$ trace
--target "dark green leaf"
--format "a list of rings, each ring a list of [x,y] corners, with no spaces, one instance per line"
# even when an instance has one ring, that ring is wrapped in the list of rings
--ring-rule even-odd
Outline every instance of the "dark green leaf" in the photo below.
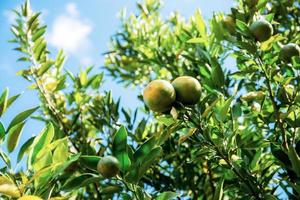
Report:
[[[119,160],[121,168],[122,171],[126,171],[130,166],[131,165],[131,161],[128,155],[127,148],[127,132],[125,127],[123,126],[121,126],[119,130],[116,133],[113,142],[113,155]]]
[[[293,146],[289,146],[288,152],[288,156],[292,164],[293,171],[297,174],[298,177],[300,177],[300,159],[294,147]]]
[[[110,185],[112,186],[107,186],[102,189],[101,192],[101,193],[106,194],[112,194],[122,191],[122,187],[120,186],[114,185]]]
[[[78,189],[78,188],[86,186],[92,183],[101,181],[104,178],[98,177],[95,176],[95,175],[88,173],[84,174],[82,174],[76,177],[74,177],[70,179],[62,186],[62,190],[66,191],[70,191]]]
[[[98,156],[94,156],[82,155],[80,158],[80,163],[81,163],[86,167],[92,170],[97,172],[97,165],[99,161],[101,158]]]
[[[22,146],[20,149],[19,153],[18,154],[17,162],[20,162],[26,152],[30,149],[31,145],[33,142],[35,137],[32,137],[26,141]]]
[[[217,61],[211,61],[213,62],[213,66],[211,67],[213,67],[211,77],[212,75],[212,81],[217,85],[215,86],[222,87],[224,85],[225,81],[224,73],[221,67]]]
[[[135,165],[139,165],[148,155],[151,151],[156,143],[156,139],[154,136],[152,137],[146,141],[138,148],[134,154]]]
[[[139,168],[138,180],[142,177],[151,166],[151,165],[155,163],[158,158],[162,155],[162,148],[160,147],[157,147],[153,148],[149,154],[145,157],[141,163],[141,166]]]
[[[37,19],[41,13],[35,13],[29,20],[27,23],[28,30],[30,30],[33,24],[33,23],[37,21]]]
[[[8,134],[7,139],[7,148],[9,152],[12,152],[18,144],[20,137],[22,131],[25,124],[25,122],[21,122],[17,124],[10,128],[7,134]]]
[[[11,97],[7,100],[7,104],[6,109],[10,107],[15,100],[16,102],[17,98],[22,94],[17,94],[19,95],[15,95]]]
[[[175,193],[176,192],[166,191],[168,192],[164,192],[158,195],[155,200],[171,200],[177,197],[179,197],[179,194]]]
[[[11,128],[17,124],[20,124],[18,123],[22,122],[27,119],[30,115],[36,111],[39,107],[34,107],[36,108],[29,109],[24,111],[20,113],[16,116],[14,118],[10,123],[7,129],[8,132],[10,129]]]
[[[223,196],[223,189],[224,179],[222,179],[218,184],[216,189],[215,192],[213,200],[222,200]]]
[[[0,117],[3,115],[7,107],[8,96],[9,90],[7,87],[4,92],[1,94],[0,99]]]
[[[9,155],[6,155],[0,148],[0,156],[5,163],[8,167],[9,168],[11,168],[11,164],[10,159],[8,156]]]
[[[5,129],[2,123],[0,121],[0,143],[1,141],[5,136]]]

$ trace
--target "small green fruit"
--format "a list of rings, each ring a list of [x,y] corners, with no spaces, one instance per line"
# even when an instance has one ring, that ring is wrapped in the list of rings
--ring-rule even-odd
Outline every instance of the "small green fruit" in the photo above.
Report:
[[[259,0],[246,0],[245,2],[247,6],[251,8],[257,5],[258,1]]]
[[[284,61],[287,62],[291,62],[292,58],[292,57],[297,56],[299,57],[300,55],[300,48],[297,44],[291,43],[290,44],[284,45],[281,50],[280,54],[280,58]]]
[[[269,39],[273,34],[273,28],[271,24],[267,21],[263,19],[256,21],[251,24],[249,29],[252,34],[259,42],[263,42]]]
[[[201,86],[198,80],[192,77],[188,76],[183,76],[176,78],[172,83],[172,84],[176,92],[176,99],[180,102],[185,105],[192,105],[196,104],[199,100],[201,95]]]
[[[143,94],[143,98],[146,105],[152,110],[156,112],[165,112],[171,109],[172,105],[175,100],[176,96],[175,91],[172,85],[172,84],[167,81],[163,80],[154,80],[148,84],[144,90]]]
[[[223,23],[224,28],[228,30],[230,32],[228,33],[234,34],[235,32],[235,23],[234,18],[228,15],[225,17],[224,16]]]
[[[110,178],[115,176],[119,173],[120,167],[119,161],[115,157],[111,156],[108,156],[101,158],[98,163],[97,168],[98,172],[104,177],[106,178]]]

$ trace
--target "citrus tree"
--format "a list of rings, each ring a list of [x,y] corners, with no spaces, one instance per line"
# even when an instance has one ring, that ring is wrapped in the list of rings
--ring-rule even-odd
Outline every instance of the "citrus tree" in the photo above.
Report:
[[[121,18],[121,30],[112,36],[109,49],[105,54],[105,71],[126,87],[144,88],[138,97],[146,105],[133,111],[121,107],[120,100],[114,100],[110,91],[99,93],[105,74],[90,67],[80,70],[76,75],[64,68],[65,55],[62,50],[55,56],[49,52],[44,35],[47,27],[39,22],[39,13],[32,12],[28,0],[16,11],[16,22],[11,28],[14,37],[11,41],[20,53],[19,61],[24,62],[24,69],[17,74],[28,80],[30,88],[39,92],[40,106],[28,109],[16,115],[7,126],[0,123],[0,140],[6,143],[7,151],[1,149],[0,154],[6,165],[1,169],[0,184],[0,194],[3,199],[155,199],[159,200],[178,199],[279,199],[283,198],[298,199],[300,195],[300,93],[300,66],[299,29],[300,3],[292,0],[240,0],[229,14],[217,13],[209,20],[205,22],[199,9],[187,20],[175,12],[167,18],[160,17],[162,2],[158,0],[145,0],[137,4],[138,12]],[[20,144],[19,138],[26,121],[29,116],[46,124],[41,133]],[[0,96],[0,117],[20,95],[10,96],[7,88]],[[21,145],[17,161],[27,163],[24,170],[14,171],[8,153],[14,151],[16,145]],[[230,56],[237,63],[228,69],[223,65]]]

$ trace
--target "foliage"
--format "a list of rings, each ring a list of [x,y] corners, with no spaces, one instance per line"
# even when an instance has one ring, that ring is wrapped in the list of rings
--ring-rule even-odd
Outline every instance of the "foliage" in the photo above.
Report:
[[[126,86],[144,86],[154,79],[173,80],[180,76],[192,76],[202,84],[201,100],[194,106],[186,106],[176,102],[170,112],[163,114],[153,113],[146,107],[132,111],[120,107],[120,99],[114,100],[110,91],[102,93],[98,90],[102,85],[104,74],[95,71],[92,66],[81,70],[77,75],[64,68],[65,55],[61,50],[55,57],[49,52],[45,38],[46,27],[39,22],[40,13],[33,12],[28,1],[23,4],[20,10],[15,10],[17,18],[15,24],[10,28],[15,37],[10,42],[17,44],[15,50],[20,52],[20,61],[24,63],[25,68],[18,73],[30,83],[29,88],[37,91],[41,102],[39,107],[28,109],[16,115],[7,127],[0,123],[0,141],[6,142],[8,152],[14,151],[18,143],[20,135],[28,117],[45,122],[45,127],[40,133],[22,144],[18,157],[18,162],[26,161],[26,169],[15,172],[8,154],[1,148],[0,155],[7,166],[1,168],[0,185],[0,198],[5,199],[34,195],[46,199],[155,199],[164,200],[177,198],[188,199],[274,199],[287,196],[291,199],[297,199],[300,195],[300,140],[299,136],[300,112],[299,106],[300,100],[300,57],[294,56],[289,63],[279,58],[282,45],[292,43],[299,44],[299,28],[300,4],[295,1],[261,0],[254,6],[247,1],[240,1],[227,17],[222,13],[217,13],[206,23],[199,9],[188,21],[176,13],[165,19],[160,16],[161,0],[146,0],[137,4],[139,13],[121,19],[122,25],[121,30],[111,38],[111,48],[106,54],[105,66],[108,73]],[[97,164],[103,156],[115,155],[120,164],[120,174],[107,180],[97,172]],[[274,27],[274,34],[266,42],[257,42],[248,27],[261,18],[267,20]],[[5,89],[0,96],[0,117],[20,95],[9,97],[9,90]],[[236,60],[236,68],[225,69],[224,64],[229,55]],[[223,21],[230,15],[234,27],[229,28]],[[38,114],[31,116],[38,109]]]

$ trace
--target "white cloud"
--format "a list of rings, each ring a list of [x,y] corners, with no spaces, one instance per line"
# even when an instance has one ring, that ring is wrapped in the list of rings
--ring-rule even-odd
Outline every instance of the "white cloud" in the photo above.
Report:
[[[69,54],[76,56],[81,64],[91,63],[92,59],[87,56],[89,49],[91,49],[93,45],[89,37],[91,32],[93,28],[91,24],[87,19],[80,16],[80,13],[75,3],[68,3],[65,7],[65,13],[57,17],[54,21],[50,32],[47,36],[49,44],[59,49],[63,49]]]

